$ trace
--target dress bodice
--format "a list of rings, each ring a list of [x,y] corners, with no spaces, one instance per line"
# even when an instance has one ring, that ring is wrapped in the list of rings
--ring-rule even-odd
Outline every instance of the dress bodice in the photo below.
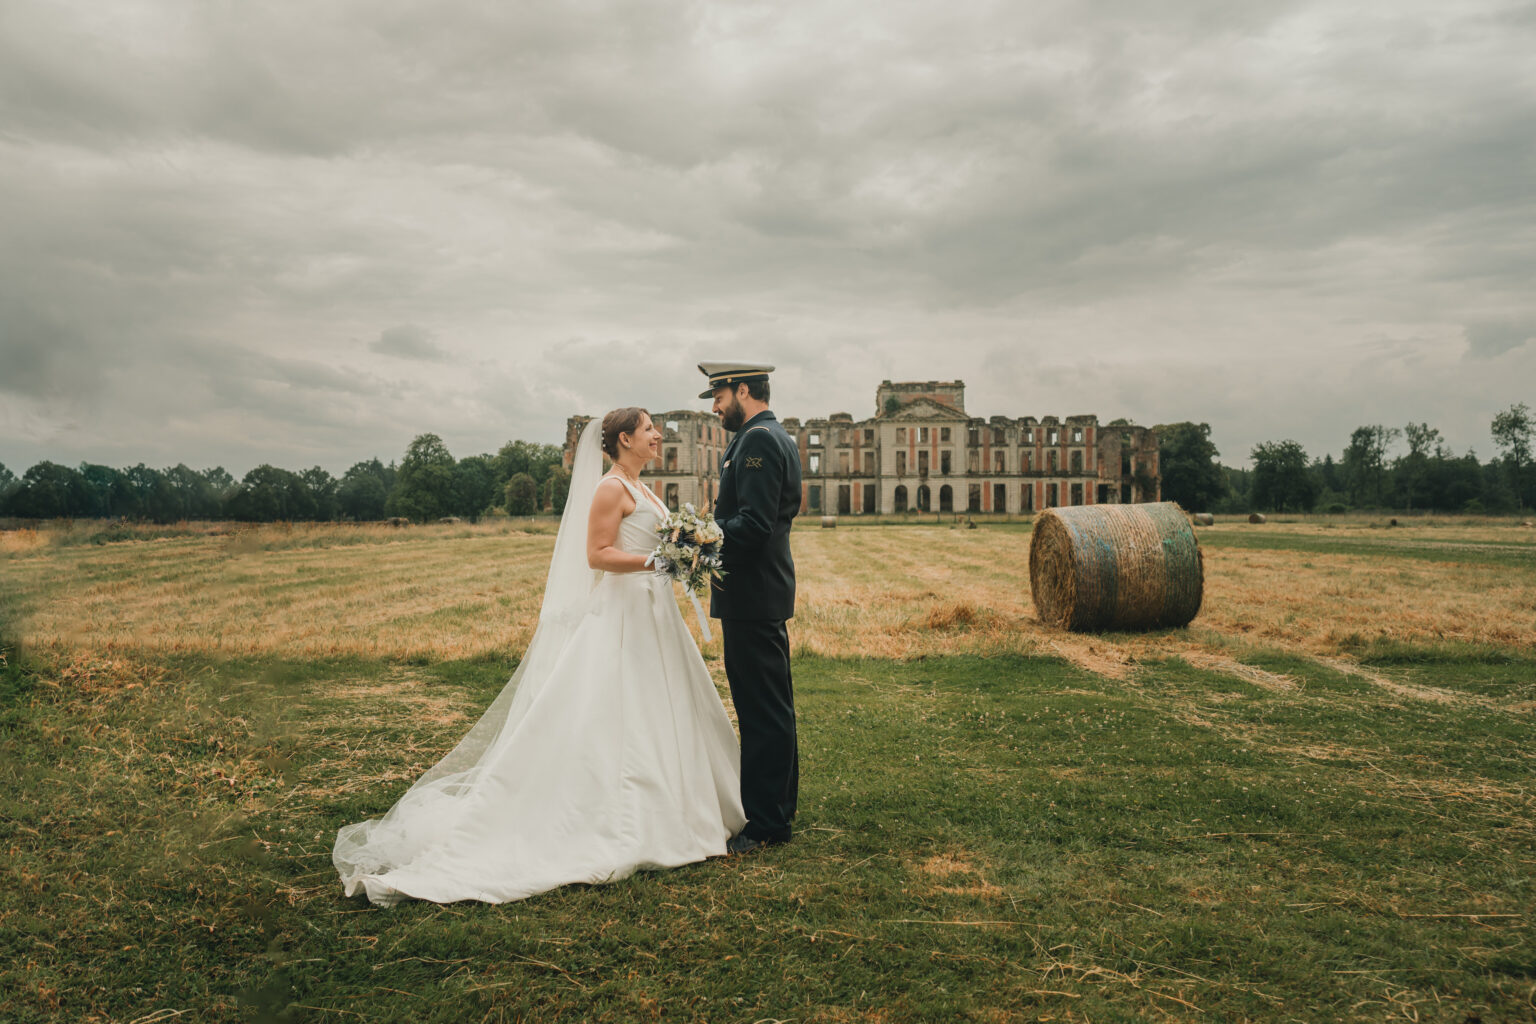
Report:
[[[658,542],[657,527],[662,521],[664,514],[659,500],[648,489],[634,484],[621,476],[619,480],[626,488],[635,502],[635,511],[623,518],[619,529],[618,546],[628,554],[649,555],[655,548]]]

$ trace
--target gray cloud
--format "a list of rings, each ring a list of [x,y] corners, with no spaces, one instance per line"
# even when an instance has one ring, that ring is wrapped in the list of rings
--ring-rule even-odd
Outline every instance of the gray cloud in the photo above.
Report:
[[[1522,322],[1504,321],[1486,321],[1466,326],[1466,333],[1471,355],[1479,357],[1499,356],[1536,340],[1536,320],[1527,320]]]
[[[1492,411],[1531,396],[1536,145],[1536,18],[1503,2],[1237,5],[1214,1],[1009,5],[839,4],[798,11],[715,5],[418,4],[355,0],[305,10],[153,0],[111,4],[9,3],[0,18],[0,408],[0,461],[19,466],[37,458],[347,465],[434,429],[461,455],[519,436],[559,439],[565,416],[637,401],[660,408],[693,408],[697,360],[742,355],[777,363],[776,404],[786,416],[869,411],[880,378],[965,378],[973,412],[1208,420],[1229,458],[1272,436],[1294,436],[1316,452],[1339,449],[1357,423],[1430,418],[1457,447],[1484,446]]]
[[[369,345],[369,350],[381,354],[416,360],[443,361],[448,358],[447,353],[433,341],[431,332],[415,324],[402,324],[384,329],[376,340]]]

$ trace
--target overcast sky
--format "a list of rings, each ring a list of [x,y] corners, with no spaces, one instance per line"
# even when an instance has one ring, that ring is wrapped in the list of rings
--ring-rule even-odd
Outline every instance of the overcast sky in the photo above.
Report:
[[[1428,420],[1456,449],[1490,457],[1493,413],[1536,394],[1536,4],[1477,0],[1233,3],[1229,0],[896,3],[317,2],[0,0],[0,460],[18,474],[39,459],[127,464],[344,469],[361,458],[398,458],[416,433],[438,432],[457,457],[495,449],[509,438],[560,441],[567,415],[628,404],[701,410],[699,360],[760,359],[775,364],[774,407],[780,416],[871,415],[880,379],[964,379],[972,415],[1094,414],[1138,422],[1209,421],[1225,462],[1241,464],[1256,441],[1294,437],[1316,455],[1342,449],[1354,425]]]

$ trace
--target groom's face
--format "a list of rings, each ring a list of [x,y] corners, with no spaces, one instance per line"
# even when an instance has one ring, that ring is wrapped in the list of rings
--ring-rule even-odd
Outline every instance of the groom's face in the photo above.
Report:
[[[745,412],[740,403],[736,388],[719,388],[714,391],[713,400],[713,412],[720,418],[725,429],[732,432],[738,431],[745,422]]]

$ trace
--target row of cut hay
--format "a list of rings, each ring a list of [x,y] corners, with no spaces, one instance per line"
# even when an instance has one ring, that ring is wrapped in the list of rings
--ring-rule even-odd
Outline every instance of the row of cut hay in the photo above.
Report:
[[[1203,597],[1203,559],[1188,517],[1175,502],[1150,504],[1082,506],[1051,509],[1041,514],[1034,527],[1030,551],[1031,584],[1035,603],[1042,622],[1072,630],[1161,628],[1187,625],[1198,613]]]

